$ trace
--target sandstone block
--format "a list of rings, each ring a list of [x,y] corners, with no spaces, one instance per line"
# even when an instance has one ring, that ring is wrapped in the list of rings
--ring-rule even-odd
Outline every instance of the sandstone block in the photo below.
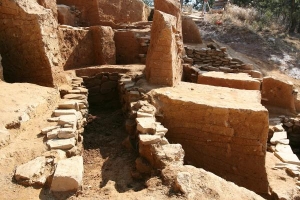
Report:
[[[71,138],[75,138],[76,134],[75,130],[76,131],[74,128],[60,128],[62,129],[58,129],[58,138],[65,139]]]
[[[45,184],[47,176],[44,176],[46,161],[45,157],[37,157],[37,158],[17,167],[14,176],[18,183],[22,184],[23,185],[32,185],[41,186]]]
[[[61,115],[58,119],[58,124],[60,125],[64,125],[66,124],[73,125],[75,128],[77,123],[77,119],[76,115]]]
[[[279,140],[286,139],[287,139],[287,132],[283,131],[281,132],[274,132],[273,136],[270,141],[272,144],[277,144]]]
[[[71,11],[70,7],[66,5],[57,5],[58,15],[58,22],[61,24],[66,25],[75,26],[75,16]]]
[[[49,140],[50,139],[54,139],[58,137],[58,129],[55,129],[47,133],[47,139]]]
[[[274,155],[284,162],[287,163],[293,164],[300,165],[300,162],[297,156],[297,155],[289,153],[277,152],[275,152]]]
[[[63,160],[67,158],[66,153],[65,151],[57,149],[58,150],[54,150],[46,151],[47,152],[43,153],[43,157],[44,156],[47,158],[51,158],[53,159],[53,163],[56,164],[59,162],[57,161]]]
[[[175,185],[176,189],[180,191],[185,194],[187,193],[191,190],[190,186],[191,188],[191,177],[192,175],[188,172],[179,172],[176,177],[175,181]]]
[[[293,83],[289,82],[287,82],[271,77],[265,77],[264,79],[263,77],[262,90],[262,97],[263,101],[262,102],[263,104],[268,106],[272,106],[289,110],[289,111],[294,113],[296,112],[295,103],[295,97],[293,93]]]
[[[55,129],[58,129],[60,127],[58,126],[52,126],[44,128],[41,130],[42,135],[43,134],[46,134],[51,131]]]
[[[56,149],[67,150],[73,148],[76,144],[76,142],[75,138],[71,138],[67,139],[52,139],[47,141],[47,145],[48,145],[50,149]]]
[[[156,130],[155,119],[153,118],[136,118],[137,126],[137,130],[144,134],[148,133],[149,134],[154,134]]]
[[[82,100],[86,100],[87,99],[86,95],[80,94],[67,94],[62,98],[65,99],[73,99]]]
[[[152,135],[140,134],[139,136],[140,142],[141,144],[146,145],[155,144],[160,142],[161,141],[161,137],[156,135]]]
[[[58,104],[58,108],[61,109],[74,109],[78,111],[79,109],[79,104],[78,102],[73,100],[73,101],[71,100],[69,101],[65,101]]]
[[[84,171],[83,164],[83,158],[80,156],[76,156],[71,158],[59,161],[56,168],[53,178],[50,190],[54,192],[58,192],[77,191],[82,186],[83,172]]]
[[[54,110],[53,114],[56,118],[57,117],[64,115],[76,115],[76,110],[74,109],[60,109],[58,110]]]
[[[238,89],[255,90],[260,90],[260,82],[252,78],[247,74],[243,73],[233,74],[229,73],[217,72],[206,72],[208,73],[203,73],[199,75],[198,74],[198,79],[197,83],[224,87],[234,88]]]
[[[291,145],[286,145],[278,143],[277,142],[276,149],[274,149],[278,152],[286,153],[293,154],[293,152],[290,146]]]

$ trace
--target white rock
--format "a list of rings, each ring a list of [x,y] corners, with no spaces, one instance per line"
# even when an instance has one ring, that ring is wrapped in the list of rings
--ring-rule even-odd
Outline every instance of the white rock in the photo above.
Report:
[[[283,132],[284,131],[284,127],[283,129],[282,124],[277,124],[279,125],[274,126],[274,131],[279,132]]]
[[[58,120],[58,124],[61,125],[69,124],[74,126],[75,128],[77,124],[77,119],[76,115],[63,115],[59,117]]]
[[[58,150],[54,150],[46,151],[47,152],[43,153],[43,157],[44,156],[47,158],[53,158],[54,160],[55,165],[56,163],[57,165],[58,161],[63,160],[67,158],[66,153],[65,151],[57,149]]]
[[[6,130],[0,130],[0,147],[8,145],[10,141],[10,133]]]
[[[140,118],[147,118],[148,117],[152,118],[155,116],[153,115],[148,113],[140,112],[138,110],[137,115],[137,117]]]
[[[289,143],[289,139],[281,139],[276,141],[278,142],[276,143],[288,145]]]
[[[37,158],[17,167],[14,176],[17,181],[18,182],[23,185],[44,185],[45,182],[47,177],[44,175],[46,163],[46,158],[44,157],[37,157]]]
[[[293,164],[300,165],[300,162],[298,158],[295,154],[285,153],[280,152],[276,152],[274,153],[276,157],[277,157],[284,162],[287,163]]]
[[[137,130],[141,132],[142,133],[147,134],[145,133],[154,134],[156,130],[155,119],[153,118],[136,118],[137,126]]]
[[[80,109],[79,104],[77,101],[73,100],[68,100],[70,101],[66,101],[59,103],[58,108],[61,109],[74,109],[78,111]]]
[[[148,145],[158,143],[162,140],[160,136],[156,135],[151,135],[141,134],[139,135],[140,141],[143,145]]]
[[[76,191],[82,186],[83,172],[84,172],[83,163],[83,158],[80,156],[76,156],[71,158],[59,161],[57,165],[56,170],[54,174],[50,190],[55,192],[59,192]]]
[[[69,138],[74,138],[76,135],[75,131],[77,131],[73,128],[62,128],[58,130],[58,138],[68,139]]]
[[[60,117],[50,117],[52,118],[48,118],[47,121],[50,122],[58,122],[59,118]]]
[[[74,109],[56,109],[58,110],[54,110],[53,114],[55,117],[59,117],[63,115],[76,115],[76,112],[78,112]]]
[[[286,139],[287,137],[287,133],[284,131],[280,132],[274,132],[273,136],[270,141],[272,144],[277,144],[279,140]]]
[[[293,154],[293,152],[290,146],[291,145],[286,145],[278,143],[276,146],[276,147],[275,151],[284,153],[288,153]]]
[[[175,182],[176,188],[182,192],[182,193],[186,194],[191,190],[190,186],[191,188],[191,174],[188,172],[179,172],[176,177]]]
[[[47,133],[47,139],[54,139],[58,137],[58,129],[54,129],[56,130],[53,130]]]
[[[52,126],[44,128],[41,130],[42,135],[43,134],[46,134],[51,131],[55,129],[58,129],[60,127],[58,126]]]
[[[169,144],[168,140],[164,137],[163,137],[160,143],[161,145],[165,145]]]
[[[71,138],[67,139],[52,139],[47,141],[47,145],[51,148],[49,149],[58,149],[67,150],[72,148],[76,145],[76,141],[75,138]]]

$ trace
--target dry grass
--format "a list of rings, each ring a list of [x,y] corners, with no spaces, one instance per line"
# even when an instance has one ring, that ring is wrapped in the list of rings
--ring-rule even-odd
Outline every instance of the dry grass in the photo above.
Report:
[[[253,8],[242,8],[235,5],[229,4],[228,6],[227,4],[226,10],[223,15],[223,21],[228,21],[237,25],[239,25],[239,26],[252,24],[252,22],[256,21],[259,19],[258,12]]]

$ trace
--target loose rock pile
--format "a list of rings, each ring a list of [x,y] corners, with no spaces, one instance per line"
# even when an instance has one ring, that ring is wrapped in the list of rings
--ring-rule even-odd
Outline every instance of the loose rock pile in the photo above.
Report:
[[[18,183],[25,185],[43,186],[51,183],[50,187],[52,191],[57,192],[77,191],[82,184],[83,170],[83,159],[81,155],[81,147],[83,138],[81,135],[84,130],[83,128],[86,124],[86,119],[88,115],[88,105],[87,98],[88,90],[81,86],[83,80],[80,78],[72,78],[72,89],[61,89],[61,96],[63,97],[56,110],[54,110],[52,117],[47,120],[50,122],[56,122],[58,125],[43,128],[41,132],[47,139],[46,145],[50,149],[41,156],[29,162],[17,167],[14,176]]]
[[[273,154],[283,162],[277,163],[274,167],[274,169],[285,169],[288,174],[293,177],[299,177],[300,173],[299,164],[300,166],[300,161],[295,153],[300,153],[298,147],[300,143],[300,136],[299,132],[300,128],[300,117],[293,118],[289,118],[284,116],[280,116],[277,118],[270,118],[269,141],[269,145],[268,150],[275,153]],[[300,189],[300,180],[295,184],[299,185],[297,189]],[[292,147],[296,147],[293,150]]]

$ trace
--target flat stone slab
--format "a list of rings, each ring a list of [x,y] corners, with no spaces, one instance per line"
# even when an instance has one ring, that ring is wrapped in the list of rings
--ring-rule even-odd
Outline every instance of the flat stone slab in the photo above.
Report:
[[[56,118],[57,117],[64,115],[76,115],[77,111],[74,109],[57,109],[59,110],[54,110],[53,114]]]
[[[155,119],[153,118],[136,118],[137,126],[137,130],[144,134],[148,133],[149,134],[154,134],[156,130],[156,128]]]
[[[58,123],[59,125],[63,125],[67,124],[76,126],[77,124],[77,116],[75,115],[61,115],[58,119]]]
[[[148,145],[157,143],[161,141],[162,140],[160,136],[156,135],[151,135],[141,134],[139,135],[140,141],[143,145]]]
[[[62,98],[65,99],[72,99],[83,100],[87,99],[86,95],[80,94],[67,94]]]
[[[50,127],[46,127],[41,130],[42,135],[43,134],[48,134],[46,133],[53,131],[51,130],[57,129],[60,127],[58,126],[48,126]]]
[[[275,151],[285,153],[293,154],[293,151],[291,147],[289,146],[291,145],[287,145],[278,143],[276,146],[276,147]]]
[[[67,139],[52,139],[47,141],[47,145],[51,148],[49,149],[58,149],[67,150],[72,148],[76,145],[76,141],[75,138],[71,138]]]
[[[270,141],[272,144],[276,144],[279,143],[280,140],[287,139],[287,132],[283,131],[281,132],[274,132],[273,136]]]
[[[75,131],[77,131],[73,128],[60,128],[58,131],[58,138],[66,139],[70,138],[74,138],[76,135]]]
[[[200,75],[198,75],[198,79],[196,83],[216,86],[234,88],[238,89],[253,90],[260,90],[260,85],[261,85],[260,81],[257,80],[253,78],[248,74],[244,73],[229,73],[210,71],[212,72],[207,72]]]
[[[293,164],[300,165],[300,162],[297,156],[298,155],[288,153],[276,152],[275,151],[274,155],[284,162],[287,163]]]
[[[59,109],[74,109],[78,111],[80,109],[79,104],[81,104],[74,100],[70,100],[68,101],[64,101],[59,103],[58,106]]]
[[[43,157],[37,157],[37,158],[17,167],[14,176],[18,183],[22,184],[23,185],[40,185],[40,186],[45,184],[46,180],[47,177],[43,176],[45,170],[46,162],[46,158],[42,156]]]
[[[84,169],[83,164],[83,160],[82,156],[76,156],[68,159],[62,160],[58,162],[53,178],[50,190],[54,192],[60,192],[77,191],[82,186],[82,182]]]

